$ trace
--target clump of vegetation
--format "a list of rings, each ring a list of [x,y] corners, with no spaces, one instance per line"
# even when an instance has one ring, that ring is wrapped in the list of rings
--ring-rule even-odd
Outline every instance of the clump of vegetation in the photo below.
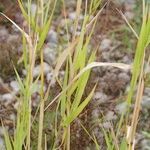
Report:
[[[17,70],[11,62],[9,68],[14,68],[20,89],[20,93],[18,99],[19,105],[15,129],[13,137],[10,137],[6,130],[5,135],[6,150],[39,149],[37,150],[46,149],[61,149],[70,150],[71,136],[71,128],[72,124],[86,107],[89,103],[93,96],[96,88],[96,83],[92,88],[88,95],[85,97],[84,92],[90,77],[91,69],[95,67],[107,66],[116,67],[125,70],[131,69],[130,65],[119,63],[111,63],[95,62],[97,48],[89,49],[89,45],[96,25],[98,16],[106,5],[101,6],[101,1],[97,0],[91,0],[88,5],[88,1],[82,2],[82,0],[77,0],[76,11],[76,18],[73,25],[74,29],[74,33],[71,39],[67,39],[68,47],[62,51],[57,60],[55,68],[54,67],[53,77],[48,86],[45,93],[44,88],[45,77],[43,69],[44,65],[43,50],[43,46],[49,30],[51,26],[54,14],[57,4],[57,0],[55,0],[52,4],[50,0],[46,1],[40,0],[36,3],[36,12],[33,16],[31,9],[32,0],[28,0],[26,4],[22,0],[18,0],[19,6],[24,17],[27,22],[28,31],[26,32],[6,16],[2,14],[19,29],[22,34],[23,49],[22,62],[27,73],[23,80],[19,75]],[[143,20],[140,35],[136,38],[138,39],[134,62],[132,68],[132,78],[129,93],[127,99],[128,113],[123,112],[120,120],[117,124],[115,129],[111,128],[108,131],[102,127],[100,128],[103,132],[107,149],[127,150],[126,149],[130,150],[135,146],[134,141],[140,108],[140,104],[142,97],[144,86],[144,82],[143,78],[144,74],[144,62],[146,49],[150,42],[150,28],[149,7],[143,0]],[[37,89],[37,82],[41,82],[40,91],[40,99],[39,106],[33,116],[32,101],[32,96],[36,87]],[[51,84],[54,79],[57,81],[60,91],[58,95],[52,99],[50,96],[52,87]],[[38,57],[40,57],[41,70],[39,75],[35,80],[33,77],[33,70]],[[132,120],[129,120],[130,108],[133,102],[132,98],[137,85],[138,82],[138,89]],[[101,149],[95,136],[90,134],[86,128],[82,125],[83,128],[95,145],[95,149]],[[84,16],[81,26],[81,33],[77,35],[77,30],[79,23],[79,17],[82,12]],[[12,60],[16,65],[15,50],[12,53],[5,51],[9,59],[12,58]],[[65,69],[65,73],[62,81],[59,77],[59,71],[63,66]],[[10,74],[3,66],[2,66],[0,66],[2,73]],[[63,11],[65,12],[65,1],[62,0]],[[67,20],[66,22],[66,35],[68,32]],[[124,127],[128,133],[123,132]],[[6,49],[6,47],[0,47],[0,49]],[[82,9],[83,3],[85,6],[83,10]],[[0,61],[4,61],[2,58]]]

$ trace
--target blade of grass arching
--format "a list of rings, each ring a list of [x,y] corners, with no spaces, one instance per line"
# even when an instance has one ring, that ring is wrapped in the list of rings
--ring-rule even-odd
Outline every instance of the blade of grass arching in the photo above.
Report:
[[[105,63],[97,62],[93,62],[89,64],[79,72],[69,84],[66,88],[67,89],[63,89],[63,91],[58,94],[50,103],[46,106],[45,111],[59,98],[62,94],[63,93],[68,90],[73,83],[82,75],[88,70],[93,68],[96,67],[100,67],[102,66],[107,67],[109,66],[118,68],[123,70],[127,70],[126,71],[131,69],[131,65],[129,65],[121,63]]]
[[[52,10],[52,12],[47,22],[46,21],[46,25],[45,23],[42,28],[39,37],[40,35],[39,40],[39,42],[37,46],[37,50],[39,51],[42,47],[46,38],[48,32],[50,27],[51,23],[54,13],[56,6],[57,0],[55,0],[54,6]]]
[[[76,109],[69,113],[71,114],[68,116],[67,117],[64,121],[62,125],[67,127],[69,124],[70,126],[70,124],[82,111],[87,105],[90,101],[94,93],[96,86],[96,84],[88,96]]]
[[[22,34],[24,34],[25,37],[28,42],[30,39],[28,34],[23,30],[13,21],[7,16],[4,14],[0,12],[1,15],[3,16],[13,24]]]

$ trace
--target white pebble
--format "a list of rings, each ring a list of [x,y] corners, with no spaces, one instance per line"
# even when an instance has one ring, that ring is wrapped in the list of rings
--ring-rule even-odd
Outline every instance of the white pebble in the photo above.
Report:
[[[56,82],[56,81],[53,77],[53,73],[51,72],[52,73],[48,73],[46,76],[47,83],[48,82],[52,83],[51,84],[51,86],[54,86]]]
[[[112,43],[110,39],[103,39],[100,45],[100,50],[104,51],[109,49],[111,47],[111,43]]]
[[[5,93],[7,94],[3,94],[1,98],[2,98],[3,101],[8,101],[9,102],[13,100],[14,96],[14,94],[12,93]]]
[[[52,28],[48,33],[47,38],[46,37],[47,42],[53,43],[57,44],[58,43],[58,39],[57,34]]]
[[[53,65],[56,61],[56,51],[55,50],[48,47],[47,46],[44,50],[43,55],[44,53],[44,59],[48,64]]]
[[[5,145],[4,139],[1,137],[0,138],[0,149],[2,150],[6,150]]]
[[[150,96],[143,96],[142,102],[141,103],[143,108],[145,108],[149,109],[150,107]]]
[[[117,119],[117,118],[113,111],[108,111],[105,117],[105,118],[107,121],[111,121]]]
[[[44,61],[43,66],[43,68],[40,67],[42,66],[40,65],[36,66],[33,71],[33,76],[34,78],[38,76],[39,75],[40,75],[41,70],[42,68],[43,70],[45,75],[46,74],[50,72],[51,71],[51,67],[46,63]]]
[[[14,109],[17,110],[18,110],[19,106],[19,102],[17,101],[14,105]]]
[[[96,92],[94,95],[93,99],[97,101],[98,103],[98,104],[106,102],[107,98],[108,99],[107,95],[101,92]]]
[[[127,111],[127,102],[125,102],[118,104],[116,107],[117,113],[121,115],[123,113]]]
[[[76,19],[76,12],[70,12],[68,16],[69,16],[69,19],[74,20]],[[80,15],[79,18],[79,20],[82,20],[84,18],[83,15]]]
[[[18,92],[19,92],[20,88],[19,89],[19,85],[17,81],[12,81],[11,80],[10,85],[13,90],[13,91]]]
[[[9,118],[13,121],[17,120],[16,119],[16,115],[14,114],[10,114]]]

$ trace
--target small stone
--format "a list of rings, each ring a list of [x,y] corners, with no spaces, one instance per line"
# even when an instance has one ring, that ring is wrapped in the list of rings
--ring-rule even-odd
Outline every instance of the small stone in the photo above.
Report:
[[[47,46],[44,50],[44,60],[50,65],[51,65],[55,64],[56,60],[56,56],[57,54],[55,50],[48,47]]]
[[[56,82],[55,78],[53,78],[53,73],[48,73],[46,76],[47,83],[48,82],[52,83],[51,84],[51,86],[54,86]]]
[[[32,105],[33,107],[37,107],[39,105],[40,101],[40,94],[39,96],[36,92],[33,96],[34,96],[32,101]]]
[[[32,3],[30,7],[31,12],[34,17],[36,15],[37,5],[33,3]]]
[[[76,18],[76,12],[70,12],[72,13],[68,13],[70,14],[68,15],[71,20],[75,20]]]
[[[17,101],[14,105],[14,109],[17,110],[18,110],[19,106],[19,102]]]
[[[144,94],[150,97],[150,87],[146,87],[144,90]]]
[[[150,96],[143,96],[143,98],[141,104],[143,108],[150,109]]]
[[[19,92],[20,88],[18,82],[16,81],[12,81],[11,80],[10,85],[13,90],[13,91],[18,92]]]
[[[12,34],[14,35],[9,35],[8,40],[7,38],[7,42],[10,42],[8,43],[13,42],[14,42],[18,40],[19,39],[19,35],[17,34]]]
[[[10,114],[9,118],[13,121],[17,120],[16,119],[16,115],[14,114]]]
[[[142,140],[141,144],[142,150],[149,150],[150,146],[150,140],[146,139]]]
[[[125,55],[122,60],[123,63],[130,64],[132,63],[131,59],[127,56]]]
[[[130,76],[126,73],[122,72],[118,75],[118,79],[121,80],[122,80],[127,83],[130,81]]]
[[[100,45],[100,50],[104,51],[108,50],[111,46],[111,42],[112,43],[110,39],[103,39]]]
[[[107,95],[103,94],[105,93],[100,92],[96,92],[93,98],[95,100],[93,101],[97,103],[97,105],[98,105],[102,103],[105,103],[108,98]]]
[[[107,121],[108,122],[105,122],[102,124],[103,128],[108,129],[110,129],[112,127],[111,123]]]
[[[117,113],[121,115],[121,114],[126,112],[127,110],[127,102],[125,102],[118,104],[116,107],[116,109]]]
[[[2,150],[6,150],[5,146],[5,142],[3,138],[1,136],[0,138],[0,149]]]
[[[36,66],[33,71],[33,77],[36,78],[39,74],[40,76],[41,70],[42,69],[43,69],[44,73],[45,74],[49,73],[51,71],[51,67],[49,66],[50,65],[44,62],[42,67],[44,68],[42,68],[41,69],[41,65]]]
[[[7,94],[3,94],[1,98],[2,98],[3,101],[7,101],[8,102],[12,101],[14,97],[13,93],[5,93]]]
[[[107,61],[111,60],[110,59],[110,55],[109,52],[103,52],[101,58],[102,56],[102,60]]]
[[[126,11],[124,14],[125,16],[128,20],[132,20],[134,17],[134,13],[130,11]]]
[[[94,118],[99,118],[100,113],[99,110],[100,109],[94,109],[92,112],[93,119]]]
[[[105,117],[105,118],[107,121],[111,121],[117,119],[117,117],[114,113],[113,111],[108,111]]]
[[[52,28],[48,33],[47,38],[46,37],[47,42],[53,43],[57,44],[58,43],[58,39],[57,34]]]
[[[6,40],[6,38],[7,38],[9,34],[7,29],[3,27],[1,27],[0,30],[0,41]]]
[[[48,82],[52,80],[53,74],[52,72],[51,72],[47,74],[46,77],[47,82]]]

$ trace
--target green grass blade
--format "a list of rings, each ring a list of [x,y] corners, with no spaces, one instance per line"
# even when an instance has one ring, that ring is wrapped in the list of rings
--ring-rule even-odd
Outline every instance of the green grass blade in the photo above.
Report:
[[[87,105],[91,99],[94,93],[96,86],[95,86],[86,99],[74,110],[73,110],[63,123],[63,126],[67,126],[78,116]]]

